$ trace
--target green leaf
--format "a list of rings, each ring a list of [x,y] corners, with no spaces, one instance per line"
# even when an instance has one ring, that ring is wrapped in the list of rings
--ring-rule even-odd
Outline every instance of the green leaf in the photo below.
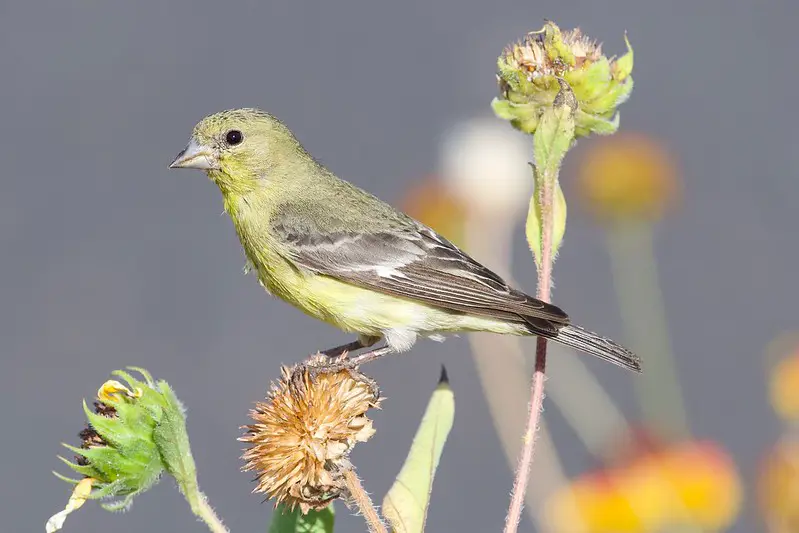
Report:
[[[575,111],[578,111],[575,95],[566,81],[558,79],[561,89],[554,101],[553,106],[544,111],[533,139],[535,166],[535,191],[531,199],[526,225],[526,236],[537,265],[541,266],[544,245],[543,237],[546,226],[545,221],[552,221],[552,239],[551,254],[554,259],[565,232],[566,212],[566,204],[558,179],[561,162],[575,140]]]
[[[453,425],[455,404],[453,392],[449,385],[445,369],[442,367],[441,378],[431,397],[404,464],[393,485],[384,499],[382,511],[396,533],[421,533],[424,529],[434,476],[448,435]]]
[[[566,153],[572,145],[574,138],[574,112],[576,108],[576,102],[570,88],[564,81],[563,92],[558,95],[552,107],[545,110],[542,115],[534,136],[534,150],[535,164],[538,171],[538,177],[544,179],[557,179],[557,172]],[[562,99],[561,94],[565,95]]]
[[[521,131],[531,134],[535,132],[538,124],[538,108],[533,103],[521,104],[517,104],[510,101],[494,98],[491,103],[492,108],[497,117],[510,121],[513,126]]]
[[[615,133],[618,129],[619,125],[619,115],[617,112],[610,120],[583,112],[582,110],[578,110],[576,116],[576,123],[575,134],[577,137],[586,136],[592,133],[602,135],[607,135]]]
[[[540,266],[541,256],[540,243],[542,242],[541,235],[542,217],[539,186],[540,186],[540,180],[535,180],[533,195],[530,202],[526,226],[526,236],[534,254],[536,264]],[[565,197],[559,182],[556,180],[554,193],[553,212],[553,226],[552,253],[553,259],[556,256],[565,234],[567,213],[567,207]],[[539,244],[533,247],[533,243]]]
[[[610,63],[606,57],[603,56],[586,68],[578,70],[570,71],[564,74],[564,79],[568,82],[580,104],[581,108],[586,102],[590,102],[607,92],[611,78],[611,68]]]
[[[189,498],[197,489],[197,483],[196,466],[191,452],[189,438],[187,433],[185,416],[183,408],[170,386],[164,381],[160,381],[156,384],[163,406],[161,419],[153,433],[153,438],[161,455],[166,470],[173,475],[181,491]]]
[[[275,508],[269,528],[267,533],[331,533],[334,529],[334,511],[332,503],[320,511],[311,510],[304,516],[298,507],[291,511],[281,504]]]
[[[568,44],[564,42],[561,30],[555,23],[548,20],[542,30],[544,33],[544,47],[549,58],[553,61],[559,59],[569,65],[575,65],[575,58]]]
[[[633,49],[626,34],[624,35],[627,49],[627,53],[616,60],[613,66],[613,75],[616,80],[622,81],[630,75],[633,69],[634,58]]]

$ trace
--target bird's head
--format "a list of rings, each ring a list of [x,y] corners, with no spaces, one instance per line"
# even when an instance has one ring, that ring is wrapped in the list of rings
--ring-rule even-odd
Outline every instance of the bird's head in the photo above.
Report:
[[[257,109],[248,108],[223,111],[206,117],[195,126],[190,141],[184,150],[179,153],[169,168],[188,168],[204,170],[212,180],[218,184],[223,191],[243,192],[256,186],[259,180],[268,178],[277,165],[297,159],[297,155],[305,153],[293,134],[285,125],[272,115]]]

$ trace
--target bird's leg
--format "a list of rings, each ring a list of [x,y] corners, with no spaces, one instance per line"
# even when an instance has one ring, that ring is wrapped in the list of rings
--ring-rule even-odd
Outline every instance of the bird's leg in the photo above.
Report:
[[[380,337],[374,336],[360,335],[358,340],[339,346],[321,351],[320,353],[330,358],[338,357],[344,353],[347,353],[369,347],[373,345],[380,340]]]
[[[385,346],[361,354],[355,357],[345,360],[344,363],[353,367],[359,366],[359,365],[376,360],[395,351],[390,346]]]
[[[342,345],[332,348],[320,351],[321,354],[326,356],[330,358],[334,358],[339,356],[346,352],[350,352],[358,350],[364,348],[362,344],[360,338],[358,340]]]
[[[393,352],[394,351],[390,346],[385,346],[364,353],[352,358],[342,357],[338,357],[335,361],[321,362],[316,362],[306,365],[312,377],[321,373],[333,373],[345,370],[349,370],[357,368],[361,364],[373,361]]]
[[[320,361],[310,361],[298,367],[297,370],[307,369],[310,377],[314,379],[321,374],[334,373],[342,371],[348,371],[356,369],[359,365],[376,360],[395,351],[390,346],[385,346],[364,353],[352,358],[339,356],[336,360],[324,362]]]

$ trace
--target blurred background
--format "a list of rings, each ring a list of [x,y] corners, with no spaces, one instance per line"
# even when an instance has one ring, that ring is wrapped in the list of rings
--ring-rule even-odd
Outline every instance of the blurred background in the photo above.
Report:
[[[554,300],[584,325],[639,349],[648,372],[642,378],[555,347],[551,351],[545,419],[523,531],[799,531],[799,446],[794,425],[799,416],[799,336],[796,240],[797,157],[795,40],[799,3],[716,0],[656,2],[415,0],[394,3],[274,1],[118,1],[0,1],[0,251],[0,392],[0,511],[6,531],[40,531],[46,519],[65,504],[69,487],[52,476],[63,441],[76,444],[85,420],[80,406],[115,369],[138,364],[169,381],[188,408],[188,425],[203,490],[234,532],[265,531],[272,507],[253,494],[249,475],[240,473],[240,426],[283,364],[350,339],[262,292],[253,276],[243,276],[244,258],[218,191],[201,173],[166,170],[200,117],[228,107],[260,106],[284,120],[313,154],[341,176],[422,218],[523,288],[533,293],[537,275],[521,229],[529,188],[530,141],[491,115],[496,57],[506,45],[550,19],[601,40],[608,55],[623,54],[625,30],[635,48],[635,90],[621,110],[620,135],[582,140],[568,155],[561,179],[570,209],[566,235],[556,266]],[[421,341],[411,353],[368,366],[388,398],[376,419],[377,435],[352,455],[369,489],[380,501],[399,469],[442,363],[446,364],[457,401],[455,425],[436,476],[428,531],[500,531],[507,508],[515,453],[521,434],[534,341],[462,336],[441,344]],[[137,499],[131,512],[112,516],[91,502],[67,522],[65,531],[203,531],[168,480]],[[364,523],[339,506],[338,531],[361,531]]]

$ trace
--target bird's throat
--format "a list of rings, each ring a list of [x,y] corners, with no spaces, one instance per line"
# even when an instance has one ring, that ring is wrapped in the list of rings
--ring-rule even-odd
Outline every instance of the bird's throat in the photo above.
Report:
[[[230,174],[223,170],[208,170],[207,174],[210,180],[214,182],[219,188],[226,200],[228,196],[243,196],[253,192],[257,186],[257,181],[248,179],[235,178]]]

